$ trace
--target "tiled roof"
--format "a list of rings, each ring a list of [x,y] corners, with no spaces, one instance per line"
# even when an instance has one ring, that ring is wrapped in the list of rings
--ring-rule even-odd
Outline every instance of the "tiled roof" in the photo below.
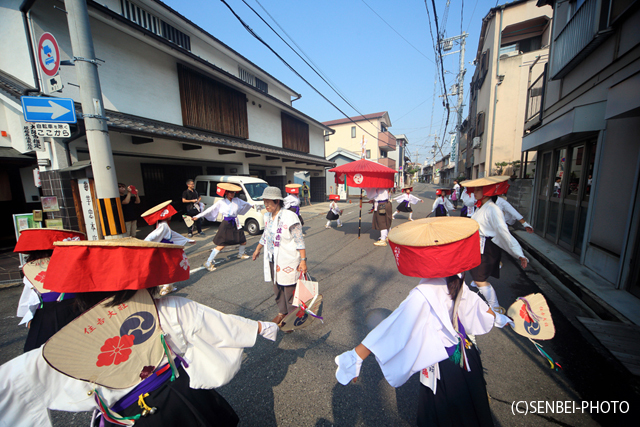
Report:
[[[133,134],[182,141],[180,142],[215,146],[228,149],[238,150],[290,159],[314,165],[333,167],[336,163],[328,161],[322,157],[251,141],[238,139],[200,130],[191,129],[186,127],[118,112],[106,110],[108,120],[107,124],[110,130]],[[0,91],[13,98],[16,102],[20,103],[20,96],[27,87],[0,72]],[[80,104],[76,102],[76,116],[82,118],[82,112]]]
[[[376,119],[383,117],[388,112],[384,111],[384,112],[375,113],[366,115],[355,116],[350,118],[339,119],[325,122],[322,122],[323,125],[328,126],[346,123],[353,122],[363,121],[367,120]]]

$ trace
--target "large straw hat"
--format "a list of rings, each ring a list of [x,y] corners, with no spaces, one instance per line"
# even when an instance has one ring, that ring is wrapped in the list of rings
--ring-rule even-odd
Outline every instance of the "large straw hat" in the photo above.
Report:
[[[56,242],[44,283],[44,288],[57,292],[87,292],[133,290],[149,288],[165,284],[189,279],[189,265],[182,246],[162,243],[149,242],[133,238],[121,238],[109,240]]]
[[[285,187],[285,189],[286,193],[293,194],[299,194],[299,190],[302,185],[300,184],[287,184]]]
[[[66,240],[85,240],[86,238],[85,234],[78,231],[59,229],[46,229],[35,228],[31,229],[25,229],[20,231],[20,236],[14,250],[17,253],[26,253],[41,250],[54,250],[54,242]]]
[[[426,278],[448,277],[471,269],[480,264],[481,259],[480,248],[479,227],[477,222],[467,218],[457,217],[427,218],[406,223],[392,229],[388,236],[390,245],[393,251],[398,268],[401,273],[408,276]]]
[[[237,192],[241,191],[243,189],[239,186],[231,183],[222,182],[217,184],[217,187],[222,189],[226,191]]]
[[[141,216],[150,226],[161,220],[166,220],[178,212],[171,205],[172,200],[169,200],[159,204],[143,213]]]
[[[302,185],[297,183],[292,183],[294,184],[288,184],[284,187],[289,188],[298,188],[302,187]]]
[[[265,188],[263,193],[262,195],[263,201],[264,199],[273,200],[283,200],[282,194],[280,188],[270,186]]]
[[[413,186],[409,185],[405,185],[401,190],[403,192],[408,189],[413,190]]]
[[[478,187],[483,187],[483,195],[488,196],[498,195],[506,193],[509,187],[508,180],[511,178],[508,176],[491,176],[473,180],[469,180],[461,182],[460,185],[468,189],[472,189]]]

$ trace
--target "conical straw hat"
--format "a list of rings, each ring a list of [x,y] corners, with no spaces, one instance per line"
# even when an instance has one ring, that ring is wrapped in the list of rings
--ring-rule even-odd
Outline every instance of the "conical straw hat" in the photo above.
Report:
[[[295,183],[297,184],[288,184],[284,187],[289,188],[298,188],[303,187],[301,186],[303,185]]]
[[[392,229],[388,236],[390,245],[393,251],[398,269],[402,274],[413,277],[430,278],[448,277],[471,269],[479,265],[481,260],[480,247],[479,227],[477,222],[468,218],[456,217],[437,217],[423,219],[403,224]]]
[[[14,249],[14,252],[19,253],[26,253],[39,250],[53,250],[53,243],[57,241],[68,240],[85,240],[86,238],[85,234],[79,231],[60,229],[34,228],[32,229],[24,229],[20,231],[20,235],[17,243]]]
[[[222,189],[226,191],[237,192],[241,191],[243,189],[239,186],[231,183],[219,183],[218,182],[217,187]]]
[[[492,176],[488,177],[479,178],[474,180],[467,180],[460,183],[461,186],[466,187],[481,187],[496,184],[503,183],[511,178],[508,176]]]
[[[171,204],[172,200],[168,200],[155,206],[144,212],[141,216],[142,217],[148,216],[163,209],[169,205]]]
[[[136,385],[151,374],[165,356],[161,339],[162,332],[156,307],[148,291],[141,290],[125,303],[112,308],[106,305],[111,299],[105,300],[91,309],[85,312],[55,334],[43,347],[42,354],[49,365],[68,376],[91,383],[115,389],[127,388]]]

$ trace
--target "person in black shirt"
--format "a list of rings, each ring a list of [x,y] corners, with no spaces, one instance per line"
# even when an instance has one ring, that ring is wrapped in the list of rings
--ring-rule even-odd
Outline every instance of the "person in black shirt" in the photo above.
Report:
[[[182,201],[186,206],[186,214],[189,216],[194,216],[200,213],[200,210],[198,209],[201,197],[195,189],[195,184],[193,179],[189,179],[185,182],[188,188],[183,192],[182,197]],[[202,219],[198,219],[193,221],[200,236],[205,236],[205,233],[201,230]],[[188,237],[193,237],[193,225],[188,228]]]
[[[140,204],[140,199],[137,191],[131,191],[131,186],[128,188],[124,183],[118,183],[119,194],[121,201],[123,215],[126,227],[126,236],[136,237],[137,229],[137,216],[135,211],[134,204]]]

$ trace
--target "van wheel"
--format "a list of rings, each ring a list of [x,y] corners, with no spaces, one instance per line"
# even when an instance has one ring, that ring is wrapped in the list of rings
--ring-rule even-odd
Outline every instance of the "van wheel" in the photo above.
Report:
[[[250,235],[255,235],[259,234],[260,230],[259,224],[256,220],[250,219],[245,222],[245,228]]]

